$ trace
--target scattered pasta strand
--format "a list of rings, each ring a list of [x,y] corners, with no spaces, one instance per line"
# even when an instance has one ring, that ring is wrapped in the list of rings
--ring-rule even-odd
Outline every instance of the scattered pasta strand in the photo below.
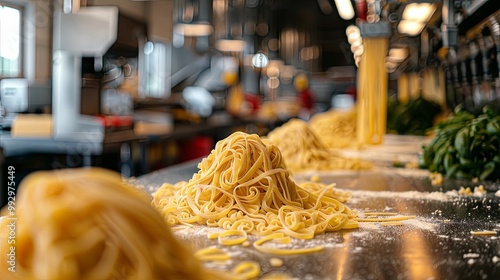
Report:
[[[226,230],[218,235],[218,238],[219,244],[224,245],[238,245],[244,243],[247,239],[247,234],[245,231],[241,230]],[[232,235],[241,236],[238,238],[228,239],[227,236],[231,236]]]
[[[240,263],[232,270],[232,272],[236,278],[237,279],[245,280],[249,279],[253,279],[259,276],[261,272],[261,270],[259,264],[255,262],[251,261],[244,261]]]
[[[322,246],[317,246],[308,248],[290,249],[275,248],[266,246],[263,246],[264,243],[273,240],[282,243],[290,243],[290,238],[282,233],[275,233],[264,237],[254,242],[254,247],[259,251],[265,253],[280,255],[306,254],[315,252],[322,251],[324,247]]]
[[[496,231],[492,231],[487,230],[483,231],[471,231],[471,234],[474,235],[496,235],[497,233]]]
[[[207,235],[207,238],[210,239],[218,239],[220,234],[221,233],[211,233]]]
[[[207,247],[209,248],[204,248],[197,251],[196,251],[194,255],[198,260],[203,261],[225,261],[230,259],[230,257],[227,253],[220,249],[215,247]]]

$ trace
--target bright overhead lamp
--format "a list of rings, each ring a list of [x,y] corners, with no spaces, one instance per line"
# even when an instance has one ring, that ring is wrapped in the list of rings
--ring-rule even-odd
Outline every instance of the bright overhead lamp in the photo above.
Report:
[[[347,38],[349,43],[352,44],[358,41],[362,41],[361,34],[359,33],[352,33],[350,34],[349,34]]]
[[[352,44],[351,43],[351,48],[350,48],[353,53],[359,48],[364,48],[361,40],[359,41],[357,41]]]
[[[354,58],[356,67],[360,68],[359,67],[361,61],[361,57],[359,56],[355,56]]]
[[[362,56],[364,52],[364,48],[358,48],[353,54],[354,57],[360,57]]]
[[[215,42],[215,48],[220,51],[231,52],[236,52],[243,51],[245,46],[245,41],[241,40],[227,39],[220,39]]]
[[[410,3],[405,6],[403,13],[402,18],[398,25],[398,32],[412,36],[420,34],[423,29],[432,16],[436,9],[435,5],[431,3]]]
[[[252,57],[252,65],[257,68],[262,68],[266,67],[269,63],[269,58],[264,54],[259,52]]]
[[[402,19],[407,20],[426,23],[429,20],[436,8],[433,4],[429,3],[410,3],[405,6]]]
[[[398,32],[412,36],[415,36],[421,33],[421,32],[425,26],[425,23],[407,20],[401,20],[398,25]]]
[[[356,58],[356,56],[361,56],[364,52],[364,47],[365,46],[361,45],[360,46],[356,48],[353,52],[353,54]]]
[[[208,23],[178,23],[174,25],[174,30],[173,28],[174,33],[187,37],[197,37],[210,36],[213,32],[213,26]]]
[[[358,26],[354,25],[349,25],[346,29],[346,36],[348,36],[353,33],[357,33],[360,34],[361,32],[360,33],[360,28]]]
[[[401,62],[405,60],[408,56],[408,50],[405,48],[391,48],[389,51],[387,58],[387,60],[389,60],[395,62]]]
[[[385,64],[384,64],[386,69],[388,73],[393,73],[399,67],[400,63],[391,61],[386,57]]]
[[[399,63],[391,61],[386,59],[385,64],[386,69],[394,69],[398,67],[399,65]]]
[[[354,16],[354,10],[352,4],[350,0],[335,0],[335,3],[339,14],[341,18],[345,20],[349,20],[353,18]]]

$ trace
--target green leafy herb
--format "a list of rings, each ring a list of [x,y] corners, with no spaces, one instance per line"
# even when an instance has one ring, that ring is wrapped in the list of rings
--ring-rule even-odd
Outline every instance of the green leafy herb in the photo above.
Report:
[[[426,168],[433,172],[439,172],[448,178],[459,179],[470,179],[477,178],[481,180],[495,180],[500,179],[500,115],[490,108],[485,107],[481,115],[475,116],[459,108],[455,112],[453,116],[435,126],[435,135],[428,145],[423,147],[423,152],[420,157],[419,163],[421,167]]]

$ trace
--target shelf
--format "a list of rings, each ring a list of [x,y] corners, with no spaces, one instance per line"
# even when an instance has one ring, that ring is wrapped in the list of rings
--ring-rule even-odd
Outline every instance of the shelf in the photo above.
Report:
[[[471,5],[471,6],[466,9],[466,14],[458,17],[457,20],[457,24],[459,28],[459,33],[464,34],[470,29],[474,27],[479,24],[487,18],[497,12],[500,8],[500,1],[496,0],[475,0]]]

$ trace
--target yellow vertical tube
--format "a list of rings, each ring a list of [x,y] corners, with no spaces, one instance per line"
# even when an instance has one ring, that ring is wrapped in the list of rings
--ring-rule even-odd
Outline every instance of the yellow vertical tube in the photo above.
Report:
[[[406,73],[402,73],[398,79],[398,92],[397,94],[398,100],[401,104],[405,104],[408,103],[409,99],[409,95],[408,86],[409,88],[408,80],[408,76]]]
[[[416,99],[421,96],[420,95],[421,88],[420,87],[420,79],[419,74],[415,72],[411,72],[410,75],[410,95],[412,100]]]
[[[376,145],[383,143],[383,137],[386,132],[388,76],[385,67],[385,59],[388,47],[388,38],[363,38],[364,50],[358,70],[358,82],[357,117],[357,137],[359,142],[363,144]]]

